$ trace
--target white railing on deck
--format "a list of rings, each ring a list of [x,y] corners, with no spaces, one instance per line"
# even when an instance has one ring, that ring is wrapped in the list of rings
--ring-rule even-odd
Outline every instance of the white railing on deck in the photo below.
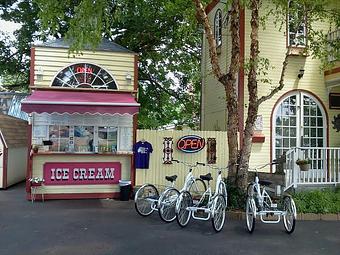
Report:
[[[299,185],[309,185],[332,184],[340,184],[340,148],[335,148],[325,147],[321,148],[311,147],[297,147],[289,150],[286,154],[286,164],[285,171],[286,175],[285,180],[285,188],[286,190],[293,186],[295,188]],[[300,171],[299,166],[295,163],[297,159],[310,159],[312,162],[308,171]]]

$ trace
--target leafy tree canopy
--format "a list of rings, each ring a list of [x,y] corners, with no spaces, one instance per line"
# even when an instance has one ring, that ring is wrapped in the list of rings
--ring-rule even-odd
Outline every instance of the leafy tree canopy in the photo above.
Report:
[[[139,127],[144,128],[156,128],[171,123],[187,124],[192,125],[198,120],[199,105],[200,73],[199,65],[201,46],[201,35],[198,30],[194,9],[190,1],[182,0],[118,0],[114,1],[104,0],[80,0],[76,1],[66,0],[57,1],[49,0],[34,0],[40,9],[39,16],[42,26],[42,30],[47,35],[59,35],[61,28],[67,27],[66,37],[71,43],[71,52],[79,52],[87,45],[91,45],[94,49],[103,36],[139,54],[139,100],[142,106],[139,118]]]
[[[28,72],[29,66],[30,46],[31,42],[39,38],[37,17],[38,11],[37,5],[30,1],[5,0],[0,2],[0,19],[21,24],[22,26],[14,32],[15,39],[11,38],[10,36],[0,29],[0,75],[2,78],[2,83],[9,86],[8,88],[17,90],[27,88],[29,77]]]

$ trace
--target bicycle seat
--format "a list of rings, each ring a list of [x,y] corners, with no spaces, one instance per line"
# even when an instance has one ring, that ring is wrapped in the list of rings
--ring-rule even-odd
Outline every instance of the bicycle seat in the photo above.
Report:
[[[263,186],[268,186],[272,184],[272,182],[267,180],[261,180],[260,179],[259,184]]]
[[[176,181],[177,177],[177,175],[172,175],[174,176],[165,176],[165,179],[168,181],[172,182]]]
[[[211,177],[211,173],[209,173],[205,175],[200,175],[200,178],[203,180],[208,181],[213,180],[212,175]]]

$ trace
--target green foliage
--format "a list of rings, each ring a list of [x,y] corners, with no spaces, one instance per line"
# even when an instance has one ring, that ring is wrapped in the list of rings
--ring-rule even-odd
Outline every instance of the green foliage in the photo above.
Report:
[[[314,58],[320,59],[322,63],[321,69],[326,69],[330,67],[334,64],[329,58],[331,55],[335,59],[340,59],[340,40],[330,40],[328,35],[340,27],[340,5],[338,0],[312,0],[294,1],[297,3],[292,5],[288,10],[288,0],[271,0],[275,7],[267,7],[267,12],[266,17],[272,17],[271,20],[282,30],[286,29],[286,21],[288,12],[296,17],[293,26],[298,27],[302,23],[306,23],[307,36],[306,40],[307,44],[304,52]],[[321,27],[325,25],[326,25],[322,30]]]
[[[300,213],[340,213],[340,190],[339,188],[335,190],[329,189],[306,191],[296,193],[293,197],[296,204],[297,210]]]
[[[236,186],[235,185],[235,184],[226,179],[225,178],[226,188],[227,188],[228,200],[227,206],[229,210],[237,209],[238,210],[244,210],[245,208],[246,199],[247,195],[245,191]]]
[[[0,75],[2,79],[3,86],[9,89],[20,90],[20,88],[27,88],[29,78],[28,73],[29,67],[30,45],[32,41],[39,38],[37,16],[38,10],[37,6],[30,0],[19,1],[12,0],[8,1],[1,1],[0,6],[0,19],[20,24],[22,24],[22,26],[14,32],[15,39],[13,39],[7,34],[0,30]]]
[[[89,46],[94,49],[100,41],[101,37],[105,37],[139,54],[139,101],[142,105],[139,117],[139,128],[153,129],[170,123],[194,125],[198,121],[200,82],[200,69],[201,35],[198,31],[194,8],[191,1],[181,0],[170,1],[166,0],[118,0],[114,1],[104,0],[95,1],[91,0],[80,0],[76,1],[66,0],[57,1],[47,0],[35,0],[41,9],[39,16],[42,26],[42,31],[47,35],[56,35],[62,26],[67,27],[66,37],[71,43],[71,52],[77,52]]]
[[[309,159],[297,159],[296,162],[297,165],[302,165],[311,164],[312,161]]]

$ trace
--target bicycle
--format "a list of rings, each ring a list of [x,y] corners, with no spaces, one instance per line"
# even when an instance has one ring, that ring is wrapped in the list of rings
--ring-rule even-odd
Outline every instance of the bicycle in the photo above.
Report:
[[[216,232],[220,232],[224,226],[227,203],[227,195],[226,186],[222,179],[222,169],[228,169],[228,167],[223,168],[207,165],[210,168],[218,170],[218,175],[216,179],[216,186],[214,194],[212,194],[212,190],[210,186],[210,181],[213,180],[211,173],[204,175],[200,175],[200,178],[208,182],[208,187],[198,200],[194,201],[190,193],[186,191],[181,192],[178,198],[176,205],[176,217],[178,224],[182,227],[187,226],[189,222],[191,217],[196,220],[202,220],[207,221],[211,219],[213,228]],[[203,163],[196,163],[199,165],[206,165]],[[199,213],[203,213],[203,216],[199,216]]]
[[[246,212],[246,226],[249,233],[253,233],[255,226],[255,221],[257,216],[261,216],[260,217],[261,222],[269,224],[273,224],[281,222],[281,216],[283,219],[284,227],[287,233],[292,234],[295,228],[296,214],[296,208],[295,203],[292,197],[288,195],[280,196],[279,199],[279,204],[273,202],[272,198],[267,191],[266,188],[267,186],[268,191],[275,192],[274,190],[268,187],[272,182],[265,180],[260,180],[258,176],[258,170],[259,170],[269,165],[278,164],[274,161],[251,169],[251,170],[255,171],[255,178],[254,182],[250,183],[247,189]],[[269,215],[277,217],[273,220],[263,219],[264,216],[268,217]]]
[[[166,188],[160,195],[157,189],[154,185],[150,184],[145,184],[136,192],[135,197],[135,208],[138,214],[142,216],[146,216],[151,215],[154,211],[158,211],[160,217],[163,221],[167,222],[171,222],[175,220],[176,216],[175,211],[175,207],[177,198],[180,193],[174,186],[175,182],[177,178],[177,174],[172,176],[166,176],[165,179],[171,182],[171,186]],[[188,191],[194,193],[203,193],[206,188],[204,181],[198,178],[194,178],[192,172],[194,167],[197,167],[197,164],[193,164],[176,160],[171,160],[174,162],[181,163],[189,167],[189,171],[185,179],[183,187],[180,191]]]

